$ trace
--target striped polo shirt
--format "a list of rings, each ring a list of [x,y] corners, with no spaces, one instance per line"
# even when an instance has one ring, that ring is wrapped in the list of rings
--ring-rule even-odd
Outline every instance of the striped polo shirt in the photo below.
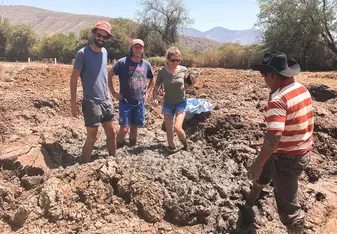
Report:
[[[279,153],[294,155],[306,153],[312,149],[314,122],[312,102],[311,96],[308,90],[301,84],[295,81],[293,77],[286,80],[276,91],[270,94],[268,102],[265,108],[265,119],[267,123],[267,130],[274,130],[283,132],[276,152]]]

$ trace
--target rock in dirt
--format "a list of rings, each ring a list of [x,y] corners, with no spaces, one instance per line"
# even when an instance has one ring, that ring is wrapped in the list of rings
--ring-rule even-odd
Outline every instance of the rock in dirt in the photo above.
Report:
[[[4,78],[4,81],[7,82],[13,82],[16,81],[12,78]]]
[[[10,221],[10,224],[15,226],[19,226],[19,227],[23,226],[28,217],[29,213],[27,209],[22,207],[20,207],[14,214]]]
[[[25,176],[21,178],[21,182],[23,187],[28,190],[36,187],[44,182],[44,177],[42,176],[29,176],[25,175]]]
[[[56,202],[57,196],[56,187],[48,186],[47,186],[43,188],[39,196],[38,202],[40,207],[44,210],[45,213],[48,213],[49,209],[57,204]]]
[[[165,195],[165,189],[159,184],[153,182],[147,183],[149,182],[143,182],[141,183],[137,183],[132,186],[133,196],[134,196],[133,200],[139,210],[141,214],[147,222],[153,223],[158,222],[163,219],[165,215],[164,202],[167,195]]]
[[[55,168],[55,166],[50,157],[48,153],[42,146],[38,145],[28,146],[30,145],[22,145],[12,146],[7,148],[7,152],[2,152],[0,159],[0,165],[4,165],[5,169],[13,170],[17,170],[20,172],[20,176],[28,175],[29,176],[35,176],[47,174],[49,173],[50,169]]]
[[[108,162],[102,166],[99,170],[100,175],[102,179],[111,179],[115,177],[117,169],[117,165],[114,161],[110,161]]]

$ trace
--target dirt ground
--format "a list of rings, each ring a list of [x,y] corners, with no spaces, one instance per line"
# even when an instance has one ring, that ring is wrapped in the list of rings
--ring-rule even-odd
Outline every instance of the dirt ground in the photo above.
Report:
[[[184,125],[192,149],[189,153],[182,150],[170,155],[166,150],[166,134],[161,130],[162,116],[160,107],[154,108],[150,105],[151,97],[147,101],[147,127],[140,129],[138,143],[135,147],[125,146],[117,151],[117,157],[109,157],[105,145],[105,138],[102,128],[94,150],[94,162],[82,164],[80,158],[82,146],[85,140],[85,130],[82,118],[71,118],[69,84],[71,66],[61,65],[0,63],[0,233],[188,233],[286,233],[277,215],[272,185],[268,187],[261,195],[249,216],[243,214],[244,196],[250,188],[251,182],[247,180],[247,169],[257,155],[265,130],[262,111],[267,100],[268,90],[259,74],[251,71],[216,69],[207,68],[203,69],[196,68],[201,74],[194,90],[188,92],[189,97],[202,98],[216,106],[210,116],[202,115],[196,117]],[[301,205],[306,213],[306,234],[328,234],[337,233],[337,72],[314,73],[304,72],[296,78],[310,90],[314,100],[315,118],[314,148],[309,168],[301,175],[299,196]],[[118,104],[114,101],[117,125]],[[82,94],[79,84],[79,105]]]

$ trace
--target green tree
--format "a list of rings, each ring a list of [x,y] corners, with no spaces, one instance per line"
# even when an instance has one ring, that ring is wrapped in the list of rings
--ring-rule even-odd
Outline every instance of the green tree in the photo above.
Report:
[[[16,59],[20,60],[27,59],[30,55],[30,51],[36,41],[36,35],[32,28],[30,26],[26,25],[16,25],[12,27],[11,26],[10,34],[9,32],[8,44],[6,48],[6,55],[10,60]]]
[[[7,19],[0,17],[0,57],[4,57],[8,39],[10,32],[10,25]]]
[[[130,19],[126,18],[116,18],[111,20],[112,30],[112,38],[107,42],[106,46],[108,53],[109,58],[112,59],[118,59],[120,58],[128,55],[130,46],[133,39],[137,38],[138,26],[138,24],[134,21]]]
[[[138,37],[144,40],[145,46],[145,54],[148,56],[161,56],[165,54],[165,51],[168,46],[167,45],[162,39],[162,38],[161,34],[155,31],[151,31],[149,32],[147,27],[143,25],[140,25],[138,35]]]
[[[166,47],[177,42],[178,38],[178,28],[187,25],[192,22],[191,17],[190,19],[188,11],[184,5],[182,0],[143,0],[140,4],[142,8],[138,13],[140,20],[140,24],[139,37],[144,40],[147,45],[153,37],[160,37],[162,42],[157,42],[157,47],[161,50],[157,52],[157,55],[162,55],[163,51],[162,44]]]
[[[85,46],[90,44],[92,40],[92,36],[91,29],[90,27],[86,28],[85,28],[81,30],[79,36],[77,44],[76,51],[84,47]]]
[[[337,54],[336,42],[332,32],[336,30],[336,18],[337,14],[336,9],[337,0],[259,0],[260,9],[259,20],[258,24],[264,33],[264,41],[268,50],[277,50],[285,52],[291,57],[295,57],[301,64],[305,70],[313,51],[322,50],[326,51],[329,50],[333,53]]]
[[[47,58],[56,58],[60,62],[67,63],[71,63],[72,60],[75,56],[76,50],[78,46],[78,41],[76,35],[73,33],[66,34],[62,33],[58,33],[53,35],[44,37],[41,42],[42,46],[42,57]]]

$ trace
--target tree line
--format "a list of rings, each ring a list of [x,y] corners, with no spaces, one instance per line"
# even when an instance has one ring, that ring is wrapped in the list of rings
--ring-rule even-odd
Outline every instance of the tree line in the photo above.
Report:
[[[38,60],[44,58],[57,58],[57,61],[64,63],[71,63],[75,55],[78,50],[92,41],[91,36],[92,38],[91,28],[82,29],[78,35],[74,33],[57,33],[50,35],[43,35],[42,37],[38,37],[31,26],[22,24],[20,25],[10,25],[7,19],[0,18],[0,57],[5,57],[8,61],[25,60],[29,57],[33,60]],[[110,59],[116,59],[125,55],[128,53],[128,44],[131,40],[132,37],[136,36],[133,30],[136,26],[136,24],[133,20],[117,18],[112,20],[114,37],[106,43],[106,47]]]
[[[168,47],[174,45],[179,47],[183,55],[183,63],[188,66],[201,66],[246,69],[253,63],[260,62],[262,56],[265,51],[283,51],[290,57],[295,59],[300,63],[303,70],[337,70],[337,0],[258,0],[260,10],[256,27],[261,30],[263,37],[262,41],[253,45],[245,46],[233,43],[225,43],[216,50],[207,50],[198,52],[179,44],[178,28],[189,24],[193,22],[182,0],[143,0],[137,15],[137,21],[125,18],[111,19],[113,37],[106,43],[109,59],[116,59],[128,55],[130,42],[134,38],[142,38],[146,44],[145,53],[147,58],[152,57],[151,61],[160,66],[164,62],[163,55]],[[70,63],[78,49],[90,43],[92,35],[89,28],[85,28],[77,35],[73,33],[59,33],[38,37],[32,28],[27,25],[10,25],[7,19],[0,18],[0,57],[5,57],[9,60],[32,58],[33,59],[54,58],[63,63]]]
[[[166,48],[177,41],[178,37],[177,31],[179,26],[183,26],[192,21],[189,17],[188,12],[183,4],[182,0],[166,0],[162,1],[154,0],[146,0],[141,3],[141,7],[137,14],[138,20],[136,21],[125,18],[119,18],[111,19],[112,31],[113,37],[106,43],[109,59],[116,59],[125,56],[129,53],[129,46],[133,38],[139,38],[143,39],[146,45],[145,52],[147,56],[162,56],[165,52]],[[30,57],[31,59],[52,58],[57,58],[58,61],[64,63],[70,63],[74,57],[77,50],[90,43],[92,40],[91,28],[82,29],[78,36],[74,33],[56,33],[52,35],[44,35],[40,38],[29,25],[13,25],[9,24],[8,20],[0,17],[0,57],[4,57],[8,60],[24,60]]]

